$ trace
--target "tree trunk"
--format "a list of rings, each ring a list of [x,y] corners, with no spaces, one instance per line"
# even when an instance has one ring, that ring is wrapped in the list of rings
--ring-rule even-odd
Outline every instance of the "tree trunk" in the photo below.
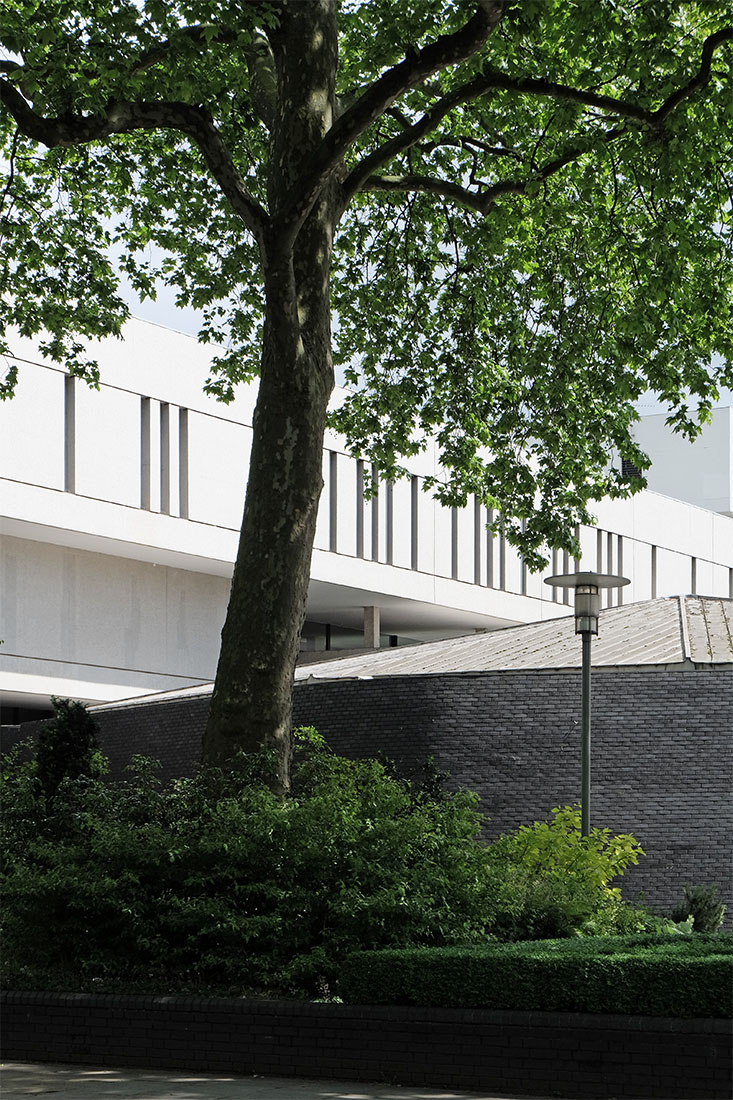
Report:
[[[224,765],[240,751],[251,752],[263,747],[274,749],[275,765],[269,781],[280,793],[288,790],[291,747],[291,703],[293,676],[304,618],[322,477],[322,452],[328,403],[334,382],[331,348],[329,281],[333,237],[337,215],[336,185],[328,181],[293,241],[292,227],[278,219],[308,154],[332,122],[336,65],[336,21],[334,0],[288,5],[273,40],[279,95],[271,149],[270,195],[271,229],[262,244],[266,309],[259,394],[254,419],[251,458],[243,522],[209,718],[203,744],[204,763]]]

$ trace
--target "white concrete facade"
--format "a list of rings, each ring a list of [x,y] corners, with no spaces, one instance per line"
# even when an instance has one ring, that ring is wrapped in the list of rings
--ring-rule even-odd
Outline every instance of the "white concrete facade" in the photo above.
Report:
[[[722,407],[712,410],[712,419],[695,441],[691,442],[680,435],[670,432],[665,424],[666,414],[645,415],[634,429],[634,437],[652,459],[652,467],[645,473],[649,488],[663,495],[684,500],[710,510],[733,517],[733,407]]]
[[[43,360],[33,343],[18,338],[13,349],[20,368],[16,398],[0,405],[0,639],[0,699],[6,706],[42,706],[52,693],[101,702],[208,681],[214,675],[242,511],[256,388],[241,387],[236,402],[224,407],[202,393],[210,358],[194,339],[145,322],[132,321],[123,340],[100,345],[101,386],[96,392]],[[347,455],[343,439],[329,434],[324,452],[324,487],[313,561],[305,647],[363,645],[366,608],[370,642],[435,638],[566,615],[571,608],[525,568],[515,550],[486,533],[487,510],[477,504],[446,511],[420,489],[422,479],[437,468],[433,450],[411,463],[411,477],[393,485],[381,484],[377,498],[365,502],[358,488],[368,469]],[[633,583],[617,597],[629,602],[676,594],[731,596],[733,587],[733,517],[646,491],[627,501],[603,502],[597,506],[598,527],[580,529],[584,567],[626,573]],[[577,564],[558,553],[547,572],[571,571]]]

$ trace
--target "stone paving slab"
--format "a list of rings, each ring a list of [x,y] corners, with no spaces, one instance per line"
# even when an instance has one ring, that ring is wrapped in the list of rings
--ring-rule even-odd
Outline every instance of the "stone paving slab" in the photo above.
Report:
[[[24,1100],[29,1097],[47,1097],[62,1100],[519,1100],[515,1095],[498,1095],[492,1092],[457,1092],[444,1090],[346,1082],[219,1074],[100,1068],[40,1063],[4,1063],[0,1069],[1,1100]],[[546,1097],[523,1098],[521,1100],[550,1100]]]

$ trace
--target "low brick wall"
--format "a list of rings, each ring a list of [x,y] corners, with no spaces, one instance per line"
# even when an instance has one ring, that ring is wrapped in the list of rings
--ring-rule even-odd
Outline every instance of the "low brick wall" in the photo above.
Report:
[[[731,1093],[730,1023],[722,1020],[690,1020],[556,1013],[333,1005],[302,1002],[14,992],[2,996],[5,1059],[39,1061],[384,1081],[402,1085],[481,1089],[529,1095],[548,1094],[565,1097],[655,1100],[729,1100]]]

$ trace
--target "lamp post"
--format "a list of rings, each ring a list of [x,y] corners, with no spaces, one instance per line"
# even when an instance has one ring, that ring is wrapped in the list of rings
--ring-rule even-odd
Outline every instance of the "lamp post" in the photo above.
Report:
[[[591,775],[590,768],[591,736],[591,637],[598,634],[598,620],[601,603],[601,590],[625,586],[630,583],[629,577],[585,571],[572,574],[556,575],[545,579],[546,584],[559,588],[573,588],[575,592],[575,633],[582,636],[582,730],[581,753],[581,835],[589,836],[590,828]]]

